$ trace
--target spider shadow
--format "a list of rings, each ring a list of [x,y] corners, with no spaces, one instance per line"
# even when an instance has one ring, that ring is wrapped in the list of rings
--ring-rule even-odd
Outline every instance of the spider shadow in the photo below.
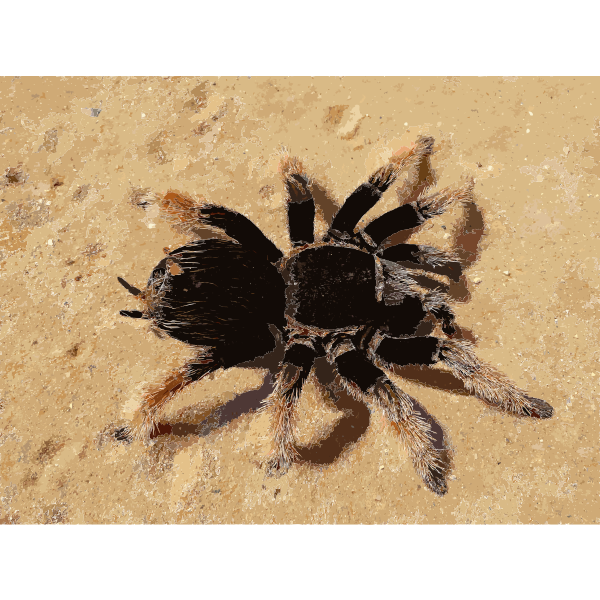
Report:
[[[366,404],[354,398],[339,384],[337,375],[333,366],[324,358],[315,360],[313,373],[318,383],[317,388],[327,391],[336,408],[344,413],[326,437],[314,444],[298,447],[300,461],[323,466],[333,464],[344,452],[359,441],[366,432],[370,423],[370,409]]]
[[[325,186],[318,181],[312,178],[310,187],[314,201],[316,210],[324,221],[328,227],[332,223],[333,218],[340,208],[341,206],[336,203],[332,195],[328,191]]]
[[[471,299],[467,278],[464,272],[480,259],[482,248],[482,240],[485,234],[486,227],[482,212],[475,202],[466,202],[463,207],[465,211],[453,230],[453,247],[461,266],[461,274],[458,281],[451,279],[449,285],[426,275],[413,276],[422,287],[440,290],[457,302],[466,303]],[[419,227],[398,232],[385,241],[384,247],[388,247],[408,243],[410,237],[418,231]],[[408,263],[402,263],[403,266],[414,267]],[[428,270],[420,266],[419,270],[426,271]]]
[[[371,422],[372,409],[368,398],[362,399],[357,398],[344,387],[331,364],[324,359],[316,361],[313,373],[321,396],[326,404],[342,413],[341,417],[324,437],[307,445],[298,447],[299,458],[297,462],[316,466],[328,466],[338,461],[366,432]],[[442,460],[442,468],[446,476],[452,468],[451,456],[446,447],[443,428],[434,416],[430,414],[424,406],[415,401],[415,411],[425,421],[429,424],[433,445],[440,453]],[[389,433],[395,437],[397,436],[389,427]]]
[[[223,428],[245,414],[250,414],[260,409],[275,387],[274,379],[284,356],[285,348],[277,330],[272,328],[277,344],[272,352],[248,362],[238,364],[240,368],[263,369],[267,371],[260,388],[242,393],[220,407],[209,411],[207,416],[204,409],[200,414],[205,417],[199,422],[194,422],[199,411],[197,406],[188,407],[168,420],[160,422],[152,437],[155,438],[169,435],[179,437],[206,437],[214,431]],[[368,429],[370,422],[370,410],[366,404],[354,398],[336,381],[337,375],[332,365],[323,357],[315,361],[313,374],[316,379],[318,390],[326,390],[337,408],[343,415],[326,437],[315,444],[298,448],[301,461],[318,465],[326,465],[334,463],[345,450],[357,442]]]
[[[206,437],[212,432],[226,426],[243,415],[255,412],[261,408],[265,400],[274,391],[274,379],[284,355],[285,350],[280,335],[276,334],[276,345],[273,351],[248,362],[241,363],[237,366],[241,368],[260,369],[267,369],[260,388],[242,393],[223,405],[212,410],[204,419],[197,423],[191,422],[199,411],[197,406],[188,407],[166,422],[159,423],[153,437],[169,434],[180,437],[194,436],[199,437]],[[175,418],[179,422],[172,422]]]
[[[394,366],[393,372],[402,378],[427,388],[461,396],[470,396],[475,402],[479,402],[497,414],[502,416],[507,415],[524,419],[532,419],[529,416],[509,411],[494,403],[489,400],[475,396],[465,386],[461,380],[456,377],[449,371],[418,365],[408,365],[404,366]]]
[[[354,397],[343,389],[333,366],[324,357],[315,361],[313,374],[316,379],[318,390],[326,390],[335,407],[344,414],[324,438],[313,444],[298,447],[300,462],[323,466],[331,465],[362,438],[369,426],[371,411],[368,405]],[[224,405],[212,411],[199,423],[160,423],[156,436],[169,435],[180,437],[205,437],[214,431],[224,427],[243,415],[255,412],[262,406],[264,401],[274,390],[275,363],[283,354],[273,353],[243,366],[255,368],[267,368],[267,373],[260,388],[243,393]],[[428,368],[410,367],[395,367],[394,372],[407,380],[454,393],[469,395],[460,381],[456,379],[449,373]],[[430,425],[432,438],[435,446],[447,453],[442,458],[448,465],[451,461],[451,454],[444,446],[446,437],[443,426],[421,405],[415,401],[414,409]],[[177,416],[180,417],[194,413],[194,406]]]

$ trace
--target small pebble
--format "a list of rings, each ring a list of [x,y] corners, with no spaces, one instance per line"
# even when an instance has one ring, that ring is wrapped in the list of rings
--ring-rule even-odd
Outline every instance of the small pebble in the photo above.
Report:
[[[502,272],[507,276],[511,275],[510,274],[510,273],[511,272],[507,271]]]
[[[474,283],[477,284],[481,283],[482,281],[483,280],[479,277],[475,277],[473,280]]]
[[[380,501],[382,500],[381,496],[377,496],[373,499],[375,499],[375,501]]]

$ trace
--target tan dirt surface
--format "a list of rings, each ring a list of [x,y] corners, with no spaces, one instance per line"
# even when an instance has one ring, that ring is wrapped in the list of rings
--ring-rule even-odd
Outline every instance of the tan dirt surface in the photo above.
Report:
[[[595,523],[600,519],[598,382],[600,375],[598,342],[600,162],[600,79],[574,78],[150,78],[4,78],[0,80],[0,407],[0,522],[16,523]],[[300,433],[305,461],[280,478],[266,479],[262,463],[268,451],[268,415],[251,410],[271,391],[265,368],[234,368],[188,388],[168,406],[163,419],[174,431],[144,443],[118,444],[111,434],[131,419],[146,384],[160,380],[190,356],[190,348],[174,340],[156,338],[145,321],[120,317],[119,309],[137,310],[136,299],[117,283],[117,275],[142,288],[156,263],[187,239],[153,214],[135,207],[129,199],[140,190],[186,192],[244,213],[284,251],[289,251],[284,193],[277,170],[282,145],[298,156],[317,184],[317,233],[322,233],[345,196],[394,153],[426,133],[436,138],[433,161],[440,187],[474,176],[476,205],[454,209],[426,223],[412,239],[459,252],[468,268],[462,281],[450,287],[463,337],[476,340],[478,355],[556,409],[553,419],[538,422],[496,413],[465,393],[459,382],[441,369],[399,368],[392,378],[442,423],[450,438],[454,454],[448,494],[440,499],[424,487],[384,414],[341,394],[337,404],[311,378],[300,401]],[[396,194],[390,189],[362,223],[398,205]]]

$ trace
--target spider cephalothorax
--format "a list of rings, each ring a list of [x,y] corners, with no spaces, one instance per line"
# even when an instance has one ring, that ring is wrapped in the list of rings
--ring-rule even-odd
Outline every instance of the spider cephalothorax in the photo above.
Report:
[[[289,233],[294,249],[287,258],[249,219],[231,210],[198,202],[172,191],[163,198],[150,194],[134,196],[137,205],[158,204],[165,218],[191,233],[198,224],[220,229],[231,239],[197,240],[173,251],[155,267],[144,292],[119,279],[122,284],[142,301],[144,311],[120,311],[125,316],[149,319],[155,332],[164,333],[198,348],[197,357],[167,378],[163,384],[148,391],[130,427],[117,431],[118,439],[150,437],[156,429],[159,415],[168,400],[185,386],[218,369],[233,367],[274,350],[273,326],[279,330],[286,347],[273,394],[269,397],[274,447],[266,470],[282,473],[298,458],[295,436],[295,410],[300,393],[316,359],[325,356],[334,367],[343,385],[356,397],[379,404],[404,443],[419,475],[433,492],[444,494],[450,459],[442,428],[410,397],[390,380],[384,371],[394,365],[443,365],[464,383],[466,389],[490,406],[522,416],[549,418],[554,411],[550,405],[525,393],[499,372],[477,359],[469,342],[452,338],[456,331],[448,297],[439,290],[421,286],[414,270],[428,271],[458,279],[462,269],[456,256],[428,246],[407,244],[383,245],[397,231],[412,229],[454,204],[472,200],[473,181],[427,196],[430,180],[422,174],[432,152],[433,139],[422,137],[414,146],[393,158],[352,193],[335,216],[324,239],[314,242],[315,207],[310,181],[297,158],[284,157],[280,166],[288,197]],[[392,184],[403,167],[410,170],[406,185],[413,200],[387,213],[355,232],[358,222]],[[440,337],[422,334],[422,323],[433,320],[440,324]]]

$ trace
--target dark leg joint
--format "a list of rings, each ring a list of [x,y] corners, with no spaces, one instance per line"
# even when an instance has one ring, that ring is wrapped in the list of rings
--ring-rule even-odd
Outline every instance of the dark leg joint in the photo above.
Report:
[[[293,246],[301,246],[307,244],[312,244],[314,241],[314,228],[315,206],[314,201],[312,197],[301,202],[288,202],[288,219],[290,238]]]
[[[412,204],[406,204],[384,214],[370,223],[364,230],[377,246],[378,246],[386,239],[397,232],[414,228],[422,224],[424,219]]]
[[[330,228],[351,234],[352,234],[356,225],[363,215],[374,206],[381,197],[382,193],[372,184],[366,183],[358,187],[346,200],[334,218]]]
[[[308,345],[300,343],[294,343],[286,350],[283,362],[285,364],[292,364],[308,372],[311,368],[314,361],[318,355],[316,351]]]
[[[114,436],[117,441],[127,443],[127,444],[131,443],[132,439],[130,432],[128,427],[118,428],[114,433]]]
[[[414,365],[431,365],[439,362],[439,341],[436,337],[427,336],[425,337],[403,338],[395,338],[385,337],[381,342],[376,350],[376,354],[389,364],[394,364],[399,366]]]
[[[383,374],[381,370],[372,364],[358,351],[354,350],[340,355],[335,360],[336,367],[339,374],[344,378],[356,384],[363,393],[368,393],[368,391],[377,381]]]

